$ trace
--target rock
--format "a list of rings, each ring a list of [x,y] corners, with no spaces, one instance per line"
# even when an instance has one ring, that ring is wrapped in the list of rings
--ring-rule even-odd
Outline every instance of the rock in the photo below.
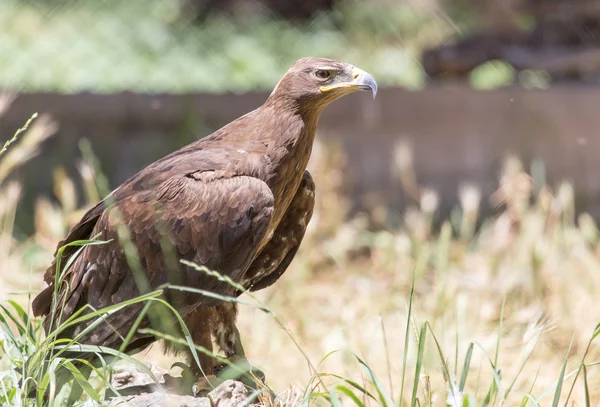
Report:
[[[170,407],[211,407],[211,400],[207,397],[195,398],[191,396],[182,396],[170,394],[162,392],[155,392],[153,393],[146,393],[135,396],[125,396],[112,398],[108,406],[147,407],[153,406]]]
[[[241,404],[247,399],[248,393],[244,384],[240,382],[232,380],[227,380],[221,384],[208,394],[208,398],[212,401],[214,407],[235,407]]]
[[[170,394],[160,390],[150,393],[145,393],[137,395],[114,397],[110,400],[109,406],[143,407],[150,406],[181,407],[236,407],[245,402],[248,395],[246,387],[240,382],[232,380],[227,380],[217,387],[205,397],[201,397],[195,398],[191,396],[185,396]]]

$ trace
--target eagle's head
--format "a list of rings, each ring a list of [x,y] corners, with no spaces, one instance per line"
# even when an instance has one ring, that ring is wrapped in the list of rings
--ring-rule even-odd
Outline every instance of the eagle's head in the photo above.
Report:
[[[273,91],[270,98],[284,98],[294,100],[300,107],[309,108],[321,108],[341,97],[360,90],[370,90],[375,98],[377,91],[377,84],[372,75],[350,64],[330,59],[307,57],[296,61],[282,78]]]

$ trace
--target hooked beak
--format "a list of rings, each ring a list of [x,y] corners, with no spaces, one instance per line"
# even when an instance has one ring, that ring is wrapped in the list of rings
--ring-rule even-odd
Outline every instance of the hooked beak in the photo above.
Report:
[[[373,76],[366,72],[356,67],[353,67],[352,74],[353,80],[349,82],[334,84],[320,87],[321,92],[327,92],[332,90],[337,89],[343,88],[351,90],[371,90],[373,95],[373,99],[375,99],[378,89],[377,84]]]

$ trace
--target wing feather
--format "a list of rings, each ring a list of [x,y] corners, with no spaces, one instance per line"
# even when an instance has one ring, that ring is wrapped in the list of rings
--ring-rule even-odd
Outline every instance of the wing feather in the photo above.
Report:
[[[85,229],[89,237],[101,232],[103,240],[114,239],[108,244],[87,246],[65,275],[68,289],[62,286],[58,302],[65,305],[61,308],[63,321],[86,303],[97,309],[133,298],[140,294],[129,266],[117,230],[121,221],[128,229],[131,241],[136,249],[146,278],[152,288],[164,283],[173,282],[226,295],[234,295],[234,289],[221,281],[183,265],[178,261],[185,259],[219,272],[238,282],[250,265],[270,227],[274,201],[271,190],[262,180],[248,176],[236,176],[200,181],[198,176],[175,175],[165,179],[151,191],[140,189],[139,185],[115,191],[112,197],[116,204],[91,214],[96,220],[92,230]],[[114,346],[119,337],[114,329],[123,337],[138,314],[131,311],[112,314],[106,323],[95,329],[93,337],[82,338],[82,342]],[[186,294],[178,297],[174,304],[183,312],[199,305],[213,305],[219,301],[193,294]],[[39,314],[50,314],[50,302],[36,308]],[[73,336],[85,329],[87,324],[83,324],[64,335]],[[52,277],[48,290],[54,290]],[[174,264],[177,270],[170,270],[168,266]],[[173,261],[169,262],[169,252],[174,256]]]
[[[242,280],[242,285],[252,291],[260,290],[274,284],[285,272],[295,256],[302,241],[313,212],[315,196],[315,185],[309,172],[305,171],[300,185],[287,211],[275,230],[270,240],[253,262]]]

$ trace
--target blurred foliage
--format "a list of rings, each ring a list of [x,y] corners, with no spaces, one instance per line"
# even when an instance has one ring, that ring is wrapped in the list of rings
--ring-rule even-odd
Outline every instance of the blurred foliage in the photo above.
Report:
[[[213,14],[202,23],[194,23],[192,16],[186,16],[183,0],[81,0],[77,1],[3,0],[0,4],[0,87],[29,91],[49,91],[74,92],[86,90],[104,92],[127,90],[155,92],[211,91],[216,92],[271,88],[293,61],[303,56],[325,56],[354,63],[371,72],[385,85],[402,85],[418,89],[424,82],[424,75],[418,61],[422,47],[437,43],[456,28],[427,11],[403,2],[367,2],[356,0],[338,1],[331,12],[319,13],[305,24],[298,24],[263,14],[252,15],[245,19],[233,19],[223,14]]]
[[[483,64],[473,70],[470,75],[470,82],[473,87],[477,89],[491,89],[507,85],[515,81],[516,75],[514,68],[509,64],[505,62],[497,60],[494,60]]]
[[[504,87],[516,83],[526,89],[546,89],[551,85],[551,80],[550,76],[547,72],[539,70],[524,70],[518,73],[509,63],[499,60],[493,60],[476,67],[469,75],[469,83],[474,89],[483,90],[489,90]]]

